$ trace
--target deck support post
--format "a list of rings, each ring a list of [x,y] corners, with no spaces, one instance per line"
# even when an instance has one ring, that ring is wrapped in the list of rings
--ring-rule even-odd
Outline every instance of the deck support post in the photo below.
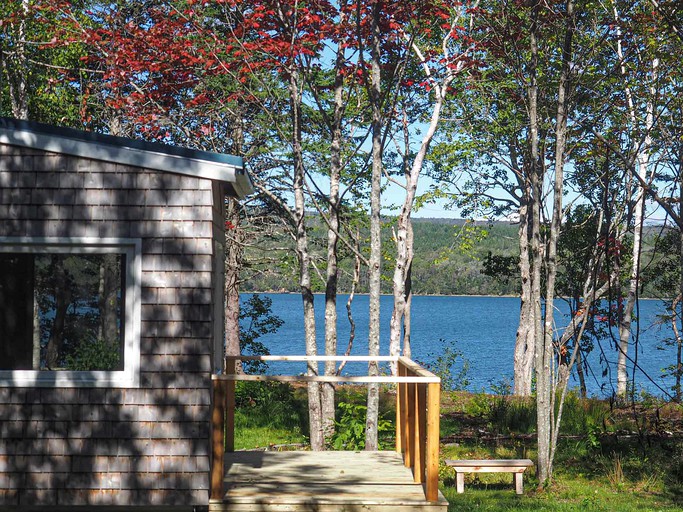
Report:
[[[213,396],[212,413],[212,453],[210,479],[210,500],[221,500],[223,496],[224,460],[225,447],[224,443],[225,421],[225,394],[226,382],[216,379],[212,379]]]
[[[426,477],[425,496],[428,501],[438,501],[439,450],[440,436],[440,410],[441,392],[439,383],[429,383],[427,393],[427,425],[426,448]]]
[[[427,403],[426,398],[427,392],[425,384],[415,384],[415,425],[414,434],[415,438],[414,443],[415,449],[413,463],[413,469],[414,481],[417,483],[425,483],[426,440],[426,413]]]
[[[229,452],[234,452],[234,434],[235,412],[235,381],[224,381],[225,387],[226,418],[225,450]],[[226,375],[234,375],[236,372],[236,359],[228,359],[226,362]]]
[[[407,443],[405,448],[404,465],[412,469],[414,465],[415,449],[415,425],[416,421],[415,414],[415,403],[416,393],[415,389],[418,384],[412,383],[406,384],[407,406],[407,416],[405,438]]]
[[[405,426],[405,412],[403,404],[405,389],[405,385],[399,382],[396,386],[396,452],[402,454],[405,446],[404,436]],[[399,377],[405,376],[406,373],[405,368],[400,359],[397,363],[397,373]]]
[[[396,452],[402,454],[404,467],[412,469],[413,481],[422,485],[427,502],[439,503],[438,476],[439,463],[440,379],[406,357],[322,356],[226,356],[225,374],[212,376],[213,399],[212,410],[212,456],[210,470],[210,499],[213,503],[225,500],[224,478],[225,452],[234,452],[235,386],[236,381],[315,382],[396,383]],[[254,375],[236,374],[236,359],[286,361],[316,361],[343,360],[364,361],[385,360],[397,363],[398,375],[394,377],[378,376],[336,376]]]

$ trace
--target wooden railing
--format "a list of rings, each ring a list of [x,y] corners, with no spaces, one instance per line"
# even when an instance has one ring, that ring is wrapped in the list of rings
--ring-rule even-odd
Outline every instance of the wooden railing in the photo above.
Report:
[[[219,501],[223,498],[224,453],[234,451],[235,381],[315,382],[346,383],[365,384],[369,383],[396,384],[396,451],[402,454],[405,466],[411,468],[415,482],[423,485],[426,501],[438,501],[439,422],[440,416],[440,378],[408,358],[385,356],[372,357],[364,356],[227,356],[226,361],[226,374],[212,376],[213,397],[212,412],[212,458],[210,472],[210,500]],[[234,373],[236,360],[324,362],[328,361],[389,362],[397,366],[398,376],[322,376],[300,375],[247,375]]]

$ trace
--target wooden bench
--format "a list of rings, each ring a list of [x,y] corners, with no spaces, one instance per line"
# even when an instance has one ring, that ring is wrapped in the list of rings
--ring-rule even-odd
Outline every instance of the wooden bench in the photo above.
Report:
[[[523,494],[523,474],[526,469],[534,465],[530,459],[507,459],[503,460],[445,460],[447,466],[453,467],[456,473],[456,484],[458,493],[464,493],[464,473],[481,473],[502,472],[514,474],[516,494]]]

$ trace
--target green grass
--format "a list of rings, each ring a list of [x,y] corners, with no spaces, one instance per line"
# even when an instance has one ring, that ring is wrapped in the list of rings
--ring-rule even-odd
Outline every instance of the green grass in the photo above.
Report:
[[[307,403],[305,389],[296,389],[285,384],[274,383],[240,382],[236,384],[235,439],[235,446],[237,450],[261,448],[274,445],[306,443],[308,427],[307,414]]]
[[[656,435],[662,429],[681,432],[681,407],[674,404],[639,404],[639,417],[634,417],[633,410],[615,408],[607,402],[581,399],[571,395],[565,408],[563,435],[570,436],[561,440],[556,456],[553,483],[545,489],[539,489],[533,468],[525,472],[525,495],[515,495],[511,474],[467,474],[464,494],[455,493],[455,472],[443,463],[440,468],[440,483],[451,512],[482,511],[662,511],[683,510],[683,439],[662,438]],[[536,458],[534,437],[535,405],[532,401],[502,396],[453,392],[444,394],[441,415],[442,459],[465,458]],[[308,431],[306,389],[277,384],[240,383],[237,390],[236,433],[236,449],[249,449],[273,445],[306,443]],[[361,405],[365,403],[365,393],[353,387],[340,387],[337,394],[338,402]],[[393,419],[395,395],[384,389],[381,397],[382,415]],[[647,427],[643,437],[632,436],[625,438],[616,432],[637,431],[635,420]]]
[[[299,427],[292,429],[284,428],[274,424],[266,425],[252,425],[250,422],[250,416],[242,412],[237,412],[235,418],[235,450],[245,450],[261,448],[271,445],[294,445],[307,443],[307,438],[301,431]]]
[[[522,497],[515,494],[511,474],[467,474],[465,478],[465,494],[455,493],[455,475],[453,469],[442,465],[440,472],[442,491],[449,502],[449,511],[492,511],[505,510],[528,511],[638,511],[683,510],[680,481],[663,471],[668,461],[678,457],[680,452],[667,449],[651,449],[651,458],[640,456],[637,447],[622,447],[623,454],[615,455],[620,452],[597,452],[575,443],[564,443],[559,452],[555,467],[553,484],[547,489],[537,489],[538,482],[532,469],[525,472],[525,493]],[[464,443],[457,446],[444,447],[443,458],[535,458],[534,450],[522,443],[487,446],[477,443]]]

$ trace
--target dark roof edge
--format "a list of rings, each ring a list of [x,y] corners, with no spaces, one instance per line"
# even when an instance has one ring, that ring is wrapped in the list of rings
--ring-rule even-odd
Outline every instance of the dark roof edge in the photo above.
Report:
[[[246,171],[241,157],[150,142],[89,132],[28,121],[0,117],[0,142],[102,160],[228,182],[232,184],[239,197],[244,197],[253,191],[253,185]]]

